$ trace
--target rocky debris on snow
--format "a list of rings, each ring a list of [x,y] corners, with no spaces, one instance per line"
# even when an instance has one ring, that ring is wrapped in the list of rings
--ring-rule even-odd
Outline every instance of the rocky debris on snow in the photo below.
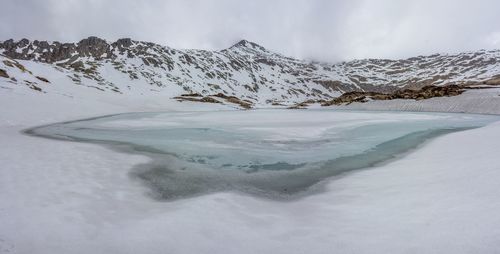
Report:
[[[6,70],[2,69],[0,69],[0,77],[7,78],[9,78],[9,75],[8,75]]]
[[[30,88],[30,89],[40,92],[44,92],[38,85],[37,87],[37,83],[31,81],[25,80],[24,79],[24,84]]]
[[[237,104],[243,108],[245,109],[249,109],[252,108],[253,105],[251,101],[247,100],[243,100],[238,98],[234,96],[228,96],[224,94],[220,93],[216,94],[211,96],[221,98],[223,99],[230,103]]]
[[[222,103],[222,102],[211,97],[207,96],[199,98],[200,97],[192,97],[182,96],[178,96],[173,98],[181,102],[184,101],[200,102],[207,103]]]
[[[500,86],[500,75],[498,76],[496,76],[493,78],[482,82],[482,84],[492,86]]]
[[[173,98],[179,101],[192,101],[196,102],[215,103],[226,103],[235,104],[244,109],[251,109],[253,105],[251,101],[247,100],[243,100],[238,98],[234,96],[230,96],[220,93],[207,96],[203,97],[203,96],[197,93],[194,93],[190,94],[183,94],[179,96]]]
[[[46,83],[50,83],[50,81],[43,77],[38,76],[34,76],[41,81],[42,81]]]
[[[43,84],[41,86],[40,81],[44,83],[51,83],[47,78],[40,76],[34,75],[32,71],[27,69],[25,66],[18,61],[2,56],[1,55],[0,62],[0,77],[7,78],[10,84],[17,84],[24,85],[35,91],[46,93],[42,88]],[[9,76],[8,71],[10,74]]]
[[[187,94],[182,94],[179,96],[184,97],[203,97],[201,94],[197,93],[189,93]]]
[[[8,67],[15,68],[19,69],[21,72],[27,72],[31,74],[31,71],[27,70],[24,66],[17,61],[10,59],[3,61],[3,64]]]

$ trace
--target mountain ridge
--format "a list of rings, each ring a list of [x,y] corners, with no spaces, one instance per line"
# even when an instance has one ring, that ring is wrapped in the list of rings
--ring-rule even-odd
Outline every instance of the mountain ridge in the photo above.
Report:
[[[177,96],[183,93],[198,93],[204,95],[221,93],[228,96],[232,96],[263,104],[278,103],[291,104],[309,99],[323,100],[334,98],[346,92],[359,91],[390,92],[404,88],[419,88],[429,85],[441,85],[486,80],[500,75],[500,50],[483,50],[453,54],[437,54],[397,60],[383,59],[367,59],[330,63],[307,61],[284,56],[270,51],[257,43],[246,40],[240,40],[228,48],[216,51],[190,49],[184,50],[172,48],[149,42],[137,41],[127,38],[110,41],[92,36],[75,43],[64,43],[22,39],[16,42],[12,39],[0,42],[0,53],[6,59],[0,69],[8,73],[5,63],[8,59],[48,65],[67,78],[64,82],[96,88],[105,92],[132,93],[137,89]],[[10,81],[12,83],[23,83],[23,80]]]

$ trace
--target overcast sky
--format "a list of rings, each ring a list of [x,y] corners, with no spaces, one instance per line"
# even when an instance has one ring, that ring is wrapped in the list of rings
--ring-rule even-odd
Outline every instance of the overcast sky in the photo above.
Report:
[[[325,0],[182,0],[174,1],[162,0],[2,0],[0,20],[0,40],[11,38],[22,38],[67,41],[77,41],[87,36],[94,35],[110,40],[125,37],[153,42],[177,48],[223,49],[244,38],[257,43],[269,49],[289,56],[326,61],[337,61],[358,58],[400,58],[439,52],[457,52],[469,50],[500,48],[500,0],[347,0],[343,1]]]

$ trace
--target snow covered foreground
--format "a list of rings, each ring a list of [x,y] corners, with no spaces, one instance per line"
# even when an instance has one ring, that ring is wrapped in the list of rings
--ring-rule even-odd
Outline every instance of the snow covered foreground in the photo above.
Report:
[[[0,241],[0,253],[495,253],[500,252],[500,190],[498,183],[500,176],[500,160],[497,143],[500,138],[500,122],[481,128],[447,135],[436,139],[402,159],[381,167],[356,172],[331,182],[328,186],[328,191],[292,202],[277,202],[229,193],[221,193],[173,202],[156,202],[144,194],[149,190],[128,176],[130,167],[149,160],[143,156],[118,153],[97,145],[49,140],[22,135],[18,131],[32,126],[52,122],[127,111],[197,109],[196,105],[151,98],[146,107],[142,100],[105,98],[101,101],[77,100],[59,96],[22,94],[2,91],[0,103]],[[210,106],[212,110],[223,106]]]

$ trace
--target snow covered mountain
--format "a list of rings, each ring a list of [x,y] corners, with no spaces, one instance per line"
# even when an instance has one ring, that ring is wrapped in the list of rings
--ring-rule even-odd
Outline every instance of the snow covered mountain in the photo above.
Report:
[[[310,99],[330,99],[348,91],[368,91],[387,92],[402,88],[418,88],[428,85],[439,85],[485,80],[500,76],[500,50],[470,52],[451,55],[441,55],[421,56],[398,60],[374,59],[357,60],[332,64],[298,60],[272,52],[255,43],[243,40],[226,49],[218,51],[194,50],[179,50],[152,43],[125,39],[109,42],[96,37],[89,37],[77,43],[67,43],[23,40],[18,41],[10,40],[0,42],[0,82],[2,86],[24,85],[43,93],[52,82],[68,86],[73,84],[94,89],[98,92],[129,94],[139,94],[160,93],[171,97],[183,94],[199,94],[204,96],[221,93],[225,96],[232,96],[258,104],[282,103],[290,104]]]

